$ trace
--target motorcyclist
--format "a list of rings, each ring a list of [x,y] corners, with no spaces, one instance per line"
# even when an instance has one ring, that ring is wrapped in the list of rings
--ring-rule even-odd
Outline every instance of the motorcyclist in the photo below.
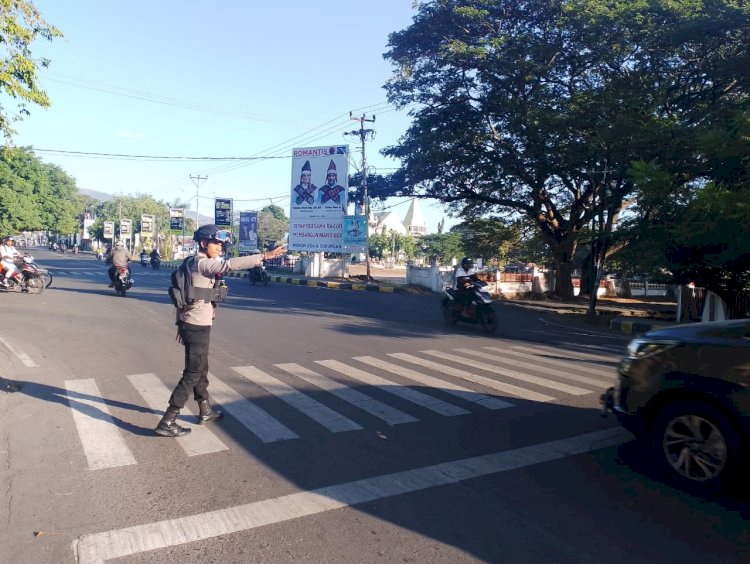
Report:
[[[7,287],[8,285],[8,280],[12,277],[17,276],[19,270],[14,261],[22,254],[15,248],[15,239],[11,236],[9,236],[4,239],[4,244],[0,246],[0,262],[4,269],[4,277],[0,281],[0,285]]]
[[[157,260],[161,260],[160,254],[157,248],[155,247],[154,247],[151,252],[149,256],[152,264]]]
[[[455,295],[457,302],[462,305],[462,315],[465,317],[471,317],[471,310],[470,306],[474,298],[473,287],[473,283],[476,278],[476,273],[472,259],[468,257],[463,257],[459,266],[456,270],[454,283]]]
[[[108,271],[109,277],[111,281],[109,287],[114,287],[116,271],[118,267],[128,267],[129,263],[132,259],[132,257],[122,241],[117,241],[111,253],[106,258],[107,263],[112,263]]]
[[[140,255],[140,261],[142,264],[146,264],[148,260],[148,254],[144,248],[141,252]]]

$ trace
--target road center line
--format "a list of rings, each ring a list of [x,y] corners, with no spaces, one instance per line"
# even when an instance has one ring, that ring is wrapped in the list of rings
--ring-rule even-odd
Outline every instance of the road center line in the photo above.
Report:
[[[369,478],[195,515],[82,536],[72,542],[72,546],[77,564],[102,564],[108,560],[197,541],[317,514],[327,511],[412,492],[455,483],[488,475],[564,458],[623,443],[633,439],[631,434],[619,427],[540,444]]]

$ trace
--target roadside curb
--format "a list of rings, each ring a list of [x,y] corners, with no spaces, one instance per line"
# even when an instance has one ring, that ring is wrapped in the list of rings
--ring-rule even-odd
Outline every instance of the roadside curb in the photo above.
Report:
[[[300,278],[282,275],[269,275],[269,280],[273,282],[284,284],[344,290],[376,292],[385,293],[410,293],[406,287],[394,286],[382,286],[375,284],[370,284],[350,282],[326,281],[315,279]],[[235,271],[224,274],[224,276],[230,278],[248,278],[249,275],[247,271]],[[171,269],[176,269],[180,265],[173,264],[163,265]]]
[[[639,319],[638,320],[634,320],[623,317],[616,317],[610,321],[610,329],[627,334],[638,334],[645,333],[649,331],[671,325],[670,323]]]

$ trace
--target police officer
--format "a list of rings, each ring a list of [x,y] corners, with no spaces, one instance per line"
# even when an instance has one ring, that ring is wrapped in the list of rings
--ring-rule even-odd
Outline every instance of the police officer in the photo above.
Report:
[[[180,380],[172,392],[167,410],[155,430],[158,435],[170,437],[178,437],[188,434],[191,430],[177,425],[176,418],[192,394],[199,407],[198,424],[222,418],[223,412],[212,409],[208,392],[208,368],[209,338],[213,320],[215,316],[215,304],[217,275],[236,270],[244,270],[252,268],[261,263],[266,254],[260,254],[221,260],[223,245],[228,241],[227,232],[221,231],[214,225],[203,225],[195,232],[193,238],[198,246],[195,260],[189,261],[191,280],[196,293],[194,302],[177,311],[176,323],[178,327],[176,340],[185,347],[185,366]]]

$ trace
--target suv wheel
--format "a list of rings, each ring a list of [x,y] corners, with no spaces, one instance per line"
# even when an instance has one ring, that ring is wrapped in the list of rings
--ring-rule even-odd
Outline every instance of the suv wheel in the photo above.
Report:
[[[668,471],[685,485],[706,489],[717,489],[723,485],[738,463],[739,448],[739,438],[729,422],[720,412],[707,404],[694,401],[681,401],[668,406],[658,417],[653,428],[654,447],[661,463]]]

